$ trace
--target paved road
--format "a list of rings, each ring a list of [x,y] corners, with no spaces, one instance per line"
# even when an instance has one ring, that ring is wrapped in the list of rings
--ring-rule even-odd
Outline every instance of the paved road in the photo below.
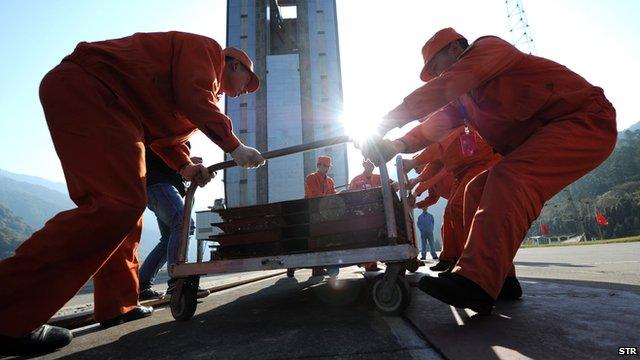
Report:
[[[106,330],[92,327],[77,330],[72,345],[45,358],[68,357],[74,359],[148,359],[198,358],[233,359],[475,359],[534,359],[617,358],[618,347],[640,345],[640,284],[638,280],[638,258],[640,243],[524,249],[518,254],[516,262],[525,293],[521,302],[499,303],[491,316],[480,317],[470,311],[452,308],[429,297],[417,289],[412,289],[413,301],[404,317],[384,317],[377,312],[368,296],[368,282],[354,267],[341,271],[341,287],[335,289],[319,278],[309,278],[309,271],[298,271],[295,280],[280,276],[214,294],[202,300],[193,319],[184,323],[174,322],[168,310],[162,308],[152,317]],[[414,274],[409,276],[414,283],[422,274]]]
[[[546,279],[557,281],[578,282],[585,285],[609,289],[623,289],[640,293],[640,242],[591,245],[554,247],[530,248],[521,249],[516,256],[515,263],[518,277]]]

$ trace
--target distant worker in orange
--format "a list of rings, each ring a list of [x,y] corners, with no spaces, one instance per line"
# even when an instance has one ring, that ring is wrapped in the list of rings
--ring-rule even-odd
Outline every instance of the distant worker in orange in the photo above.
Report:
[[[317,171],[306,176],[305,181],[305,198],[310,198],[319,197],[327,195],[336,194],[334,182],[332,178],[327,175],[332,165],[332,159],[328,156],[319,156],[317,160]]]
[[[364,168],[363,173],[356,176],[352,179],[348,186],[347,190],[351,191],[368,189],[381,186],[381,180],[380,175],[373,173],[375,166],[371,160],[365,159],[362,164]]]
[[[13,256],[0,262],[0,282],[2,289],[0,300],[0,349],[5,356],[47,352],[66,345],[72,340],[68,330],[43,324],[74,295],[92,276],[94,281],[95,321],[112,325],[150,315],[154,309],[138,304],[138,268],[137,251],[142,225],[142,215],[147,203],[145,183],[145,145],[149,146],[168,165],[185,179],[203,185],[212,179],[206,167],[191,161],[186,141],[198,128],[241,166],[248,168],[262,165],[265,161],[257,150],[243,145],[233,132],[231,120],[216,105],[222,93],[234,97],[258,90],[259,82],[250,59],[243,51],[233,48],[224,49],[214,40],[203,36],[179,32],[139,33],[119,39],[79,44],[74,51],[44,77],[40,86],[40,97],[55,149],[61,161],[70,195],[77,208],[57,214],[20,246]]]
[[[479,205],[473,216],[464,250],[452,273],[438,278],[426,276],[419,281],[419,288],[445,303],[462,308],[469,308],[481,314],[489,314],[512,267],[512,261],[530,225],[539,215],[544,203],[564,188],[596,167],[608,157],[615,146],[617,134],[614,109],[601,88],[593,86],[582,77],[562,65],[547,59],[523,53],[507,42],[495,36],[483,36],[470,45],[466,39],[451,28],[440,30],[426,42],[422,50],[424,65],[420,75],[425,84],[406,97],[402,103],[386,115],[380,128],[383,132],[415,120],[426,118],[439,111],[457,112],[458,116],[445,116],[428,119],[419,125],[424,137],[431,142],[441,141],[450,130],[465,123],[476,130],[483,139],[503,157],[494,166],[475,177],[467,186],[467,192],[479,198],[473,201]],[[406,141],[381,139],[363,151],[367,157],[381,151],[386,159],[408,151]]]

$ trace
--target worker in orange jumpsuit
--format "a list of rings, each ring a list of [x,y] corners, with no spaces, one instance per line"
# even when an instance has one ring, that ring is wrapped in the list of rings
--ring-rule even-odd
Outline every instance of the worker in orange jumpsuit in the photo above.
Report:
[[[428,294],[448,304],[485,314],[490,313],[494,303],[512,266],[512,261],[530,225],[538,216],[544,203],[561,190],[602,163],[611,153],[615,145],[617,134],[614,108],[606,98],[602,89],[594,86],[564,66],[547,59],[523,53],[507,42],[495,36],[480,37],[472,45],[452,28],[440,30],[422,48],[424,63],[420,78],[427,82],[405,98],[403,103],[388,113],[380,127],[382,131],[427,117],[438,111],[457,111],[466,124],[475,129],[484,140],[503,156],[494,166],[478,175],[467,185],[467,189],[483,189],[474,193],[476,206],[464,250],[452,273],[438,278],[424,277],[418,286]],[[424,121],[420,126],[423,136],[433,142],[441,141],[451,129],[461,125],[454,117],[443,116]],[[389,159],[399,153],[408,151],[404,140],[380,140],[362,149],[366,157],[380,151]]]
[[[351,180],[348,186],[347,190],[351,191],[368,189],[381,186],[381,180],[380,175],[372,173],[375,168],[375,166],[371,160],[365,159],[362,164],[364,168],[363,173],[356,176]]]
[[[261,166],[265,162],[258,151],[242,144],[234,134],[230,120],[216,105],[222,93],[233,97],[258,90],[259,82],[249,57],[239,49],[231,48],[223,50],[216,41],[199,35],[176,32],[161,33],[139,33],[121,39],[79,44],[74,51],[44,77],[40,86],[40,97],[54,145],[61,162],[71,197],[78,207],[56,215],[17,249],[14,256],[0,262],[0,279],[3,289],[0,299],[0,348],[5,353],[19,354],[49,351],[69,343],[72,335],[65,329],[42,325],[93,276],[95,292],[94,316],[96,321],[112,325],[150,315],[153,309],[138,306],[138,269],[137,250],[142,224],[141,217],[147,203],[145,184],[145,145],[149,145],[170,166],[187,179],[204,186],[211,178],[205,166],[191,162],[186,141],[198,128],[240,165],[247,168]]]
[[[305,181],[305,198],[310,198],[319,197],[327,195],[336,194],[334,182],[332,178],[327,175],[329,170],[332,166],[331,161],[331,157],[327,156],[319,156],[317,160],[317,171],[306,176]]]
[[[447,209],[450,203],[450,197],[457,184],[456,180],[444,169],[444,165],[438,160],[423,164],[425,163],[415,162],[415,168],[423,168],[418,177],[410,180],[409,187],[412,188],[419,184],[413,193],[414,198],[420,197],[427,190],[429,195],[424,199],[416,203],[413,207],[421,209],[429,207],[437,203],[440,198],[448,200],[443,217],[441,229],[442,251],[438,257],[438,259],[442,256],[448,244],[452,243],[451,214]],[[429,153],[440,144],[433,144],[414,159],[420,158],[422,154]],[[430,267],[432,271],[434,266]]]
[[[468,183],[481,172],[491,167],[500,156],[493,153],[493,149],[474,131],[469,129],[464,126],[460,126],[451,131],[444,140],[429,147],[415,158],[407,161],[408,167],[413,167],[417,164],[440,159],[444,165],[444,169],[456,179],[456,185],[453,189],[445,210],[445,217],[450,220],[451,236],[443,240],[443,250],[440,255],[440,262],[429,269],[436,271],[443,271],[450,270],[460,256],[466,240],[464,229],[463,209],[464,203],[464,191]],[[419,132],[420,128],[418,127],[401,138],[412,149],[421,149],[424,145],[424,139]],[[472,136],[476,147],[472,153],[465,154],[461,145],[461,139],[466,135]]]

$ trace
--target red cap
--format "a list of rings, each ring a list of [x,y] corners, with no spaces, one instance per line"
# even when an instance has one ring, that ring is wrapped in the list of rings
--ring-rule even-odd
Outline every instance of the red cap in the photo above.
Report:
[[[250,93],[258,90],[260,83],[258,76],[254,73],[253,63],[249,56],[242,50],[237,48],[229,47],[224,49],[224,53],[225,57],[230,57],[235,59],[242,63],[250,72],[251,78],[247,86],[246,91]]]
[[[324,166],[330,167],[331,165],[331,161],[332,161],[331,157],[327,156],[319,156],[317,160],[317,164],[326,165]]]
[[[450,43],[459,39],[464,39],[464,37],[458,33],[452,28],[445,28],[435,33],[425,44],[422,48],[422,54],[424,62],[423,68],[420,74],[420,79],[426,82],[432,79],[434,77],[427,71],[427,64],[437,53]]]

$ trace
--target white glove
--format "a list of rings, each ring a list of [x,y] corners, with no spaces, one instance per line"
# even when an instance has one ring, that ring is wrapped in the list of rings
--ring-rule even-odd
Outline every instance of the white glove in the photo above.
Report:
[[[240,166],[244,168],[255,168],[260,166],[264,164],[265,160],[262,156],[260,152],[254,148],[243,145],[245,144],[240,144],[236,149],[231,152],[231,155],[234,161]]]

